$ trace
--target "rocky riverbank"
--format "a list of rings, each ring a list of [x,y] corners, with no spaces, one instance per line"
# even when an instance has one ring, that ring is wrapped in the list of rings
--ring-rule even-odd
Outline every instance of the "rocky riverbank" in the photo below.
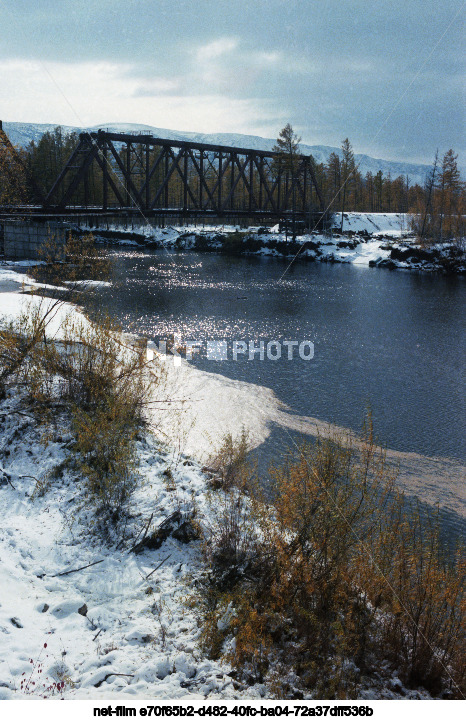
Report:
[[[359,213],[345,213],[343,220],[343,231],[341,231],[341,216],[335,216],[334,227],[325,233],[314,231],[300,235],[293,240],[289,231],[281,230],[279,226],[242,228],[235,226],[207,226],[195,225],[156,227],[149,224],[130,228],[114,227],[93,229],[96,239],[106,243],[216,253],[231,255],[266,256],[298,261],[353,264],[367,267],[410,270],[454,274],[466,274],[466,246],[457,242],[448,242],[432,245],[420,244],[409,228],[409,218],[403,214]]]

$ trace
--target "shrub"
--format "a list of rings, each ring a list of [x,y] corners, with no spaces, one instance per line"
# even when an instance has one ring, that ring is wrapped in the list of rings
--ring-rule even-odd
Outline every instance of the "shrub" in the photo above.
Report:
[[[240,436],[236,439],[229,433],[225,435],[219,448],[210,459],[208,463],[209,469],[212,473],[211,484],[216,489],[221,488],[224,490],[229,490],[234,486],[243,490],[247,490],[251,486],[255,473],[254,469],[248,460],[248,455],[251,450],[251,444],[247,430],[243,427]]]
[[[49,367],[52,372],[60,377],[60,395],[71,407],[71,428],[75,436],[73,451],[76,463],[87,479],[87,483],[92,499],[116,520],[124,504],[128,499],[137,482],[135,444],[137,434],[144,421],[144,408],[155,378],[147,367],[143,347],[122,347],[121,337],[108,319],[104,319],[99,323],[75,324],[71,323],[63,343],[52,352],[53,360]]]
[[[422,684],[437,694],[451,682],[453,695],[460,695],[465,663],[460,644],[464,643],[464,562],[457,559],[446,565],[433,525],[422,521],[394,489],[394,473],[387,468],[383,451],[376,445],[370,420],[359,439],[337,436],[320,437],[314,446],[304,445],[284,467],[274,469],[277,495],[273,507],[255,498],[246,498],[233,486],[225,493],[204,555],[209,572],[199,586],[205,624],[205,645],[232,662],[239,677],[248,682],[266,680],[280,697],[292,697],[308,689],[325,699],[356,696],[358,682],[383,662],[390,663],[407,683]],[[277,672],[286,667],[286,679]]]
[[[7,323],[0,326],[0,395],[4,395],[6,387],[11,383],[17,383],[20,376],[24,379],[29,380],[28,372],[35,367],[34,359],[37,359],[38,348],[43,344],[47,327],[60,309],[61,304],[60,300],[52,301],[44,299],[38,305],[26,307],[16,321]]]
[[[246,238],[247,234],[245,232],[237,231],[223,235],[221,239],[222,245],[222,252],[228,254],[241,254],[245,249]]]
[[[90,411],[78,406],[73,406],[72,419],[72,429],[75,436],[74,452],[76,464],[87,479],[87,487],[95,503],[109,516],[116,521],[124,505],[137,485],[137,461],[134,443],[138,428],[131,408],[126,405],[124,400],[112,393],[99,405]]]
[[[392,514],[392,525],[380,536],[379,543],[385,548],[377,548],[379,579],[374,573],[369,590],[369,598],[375,602],[383,598],[382,608],[388,611],[382,629],[382,637],[392,657],[398,664],[407,683],[411,685],[423,685],[434,694],[439,694],[443,687],[450,687],[452,693],[459,697],[465,690],[466,659],[464,651],[466,638],[464,589],[466,567],[464,549],[458,548],[454,554],[442,543],[438,515],[424,512],[417,506],[405,503],[400,514],[399,506]],[[385,591],[377,595],[376,588],[384,585]]]
[[[147,365],[143,345],[126,346],[118,330],[108,319],[102,319],[99,324],[68,316],[61,325],[61,340],[53,341],[47,338],[47,325],[62,303],[45,299],[40,305],[2,331],[0,354],[0,379],[2,383],[20,383],[23,387],[29,410],[43,423],[56,423],[58,416],[70,425],[76,441],[69,452],[75,468],[85,476],[90,499],[109,518],[117,520],[137,481],[135,446],[136,435],[144,422],[144,408],[156,377]]]
[[[111,264],[105,251],[97,247],[92,233],[81,235],[74,235],[70,232],[65,243],[61,243],[52,233],[39,252],[39,259],[42,263],[32,267],[30,272],[36,281],[59,286],[65,282],[71,285],[71,290],[75,282],[89,280],[108,280],[111,272]]]

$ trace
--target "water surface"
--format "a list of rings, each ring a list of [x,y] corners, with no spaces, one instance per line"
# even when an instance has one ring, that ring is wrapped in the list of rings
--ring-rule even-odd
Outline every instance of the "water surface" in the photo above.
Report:
[[[158,341],[177,331],[184,339],[201,340],[236,340],[300,340],[311,340],[316,348],[313,360],[287,360],[285,351],[279,361],[242,358],[234,363],[230,349],[229,360],[216,362],[197,355],[192,362],[204,370],[269,387],[295,412],[359,431],[366,408],[371,407],[377,433],[383,443],[395,450],[465,460],[465,382],[463,373],[466,287],[463,278],[429,274],[316,263],[295,263],[281,281],[287,262],[269,258],[239,258],[189,252],[185,253],[126,251],[114,253],[115,266],[113,287],[99,289],[98,303],[108,305],[125,329]]]

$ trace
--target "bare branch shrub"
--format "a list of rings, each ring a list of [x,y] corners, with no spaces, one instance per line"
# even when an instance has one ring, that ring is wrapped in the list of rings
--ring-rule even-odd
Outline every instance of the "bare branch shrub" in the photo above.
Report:
[[[222,488],[227,491],[233,487],[240,488],[244,491],[248,489],[252,482],[255,476],[255,471],[248,459],[248,455],[251,450],[251,443],[247,430],[243,428],[239,437],[235,439],[231,433],[225,435],[220,446],[208,463],[209,470],[212,474],[211,481],[211,485],[216,489]]]
[[[70,284],[72,290],[80,281],[93,280],[108,280],[111,272],[111,263],[105,250],[96,246],[94,237],[92,233],[76,236],[70,231],[64,244],[52,233],[40,249],[38,255],[41,262],[29,270],[31,274],[37,282],[59,286],[64,283]]]
[[[61,323],[59,340],[51,340],[47,333],[48,325],[63,304],[57,300],[43,299],[39,304],[23,314],[18,321],[2,329],[0,337],[0,382],[21,385],[29,408],[41,422],[52,423],[60,413],[73,431],[75,442],[70,452],[74,466],[86,479],[86,485],[91,501],[109,518],[116,521],[138,480],[136,465],[135,442],[139,430],[144,424],[144,410],[153,385],[157,381],[152,365],[148,366],[143,345],[126,346],[118,329],[106,318],[98,324],[69,314]]]

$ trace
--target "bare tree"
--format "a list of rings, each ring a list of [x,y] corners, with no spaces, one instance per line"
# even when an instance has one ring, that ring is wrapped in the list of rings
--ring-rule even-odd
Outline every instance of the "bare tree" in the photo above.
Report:
[[[420,239],[424,238],[426,229],[426,225],[428,216],[429,208],[432,212],[432,196],[435,185],[437,173],[438,161],[438,148],[436,152],[433,165],[431,170],[426,180],[426,184],[425,197],[426,197],[424,213],[420,233]]]

